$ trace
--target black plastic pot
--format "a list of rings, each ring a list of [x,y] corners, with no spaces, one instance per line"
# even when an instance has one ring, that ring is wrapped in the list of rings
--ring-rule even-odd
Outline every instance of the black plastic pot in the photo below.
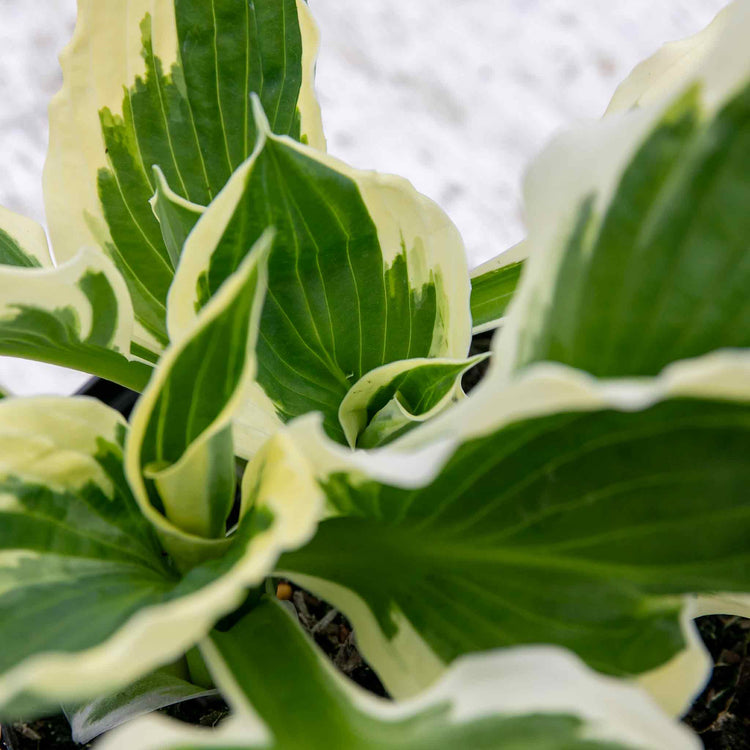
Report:
[[[93,378],[88,381],[82,387],[75,395],[87,396],[95,398],[101,401],[119,412],[126,418],[128,418],[139,396],[137,392],[131,390],[112,382],[99,378]]]

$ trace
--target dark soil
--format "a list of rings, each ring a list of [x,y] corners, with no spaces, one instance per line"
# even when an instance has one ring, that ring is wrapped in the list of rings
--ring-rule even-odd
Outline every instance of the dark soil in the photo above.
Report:
[[[715,662],[715,666],[711,682],[696,701],[685,720],[701,737],[707,750],[748,750],[750,746],[750,620],[736,617],[713,616],[700,618],[698,622],[699,631]]]
[[[2,739],[0,739],[0,749],[5,750],[80,750],[80,748],[91,748],[93,744],[88,744],[84,746],[73,743],[67,719],[63,715],[59,715],[31,722],[17,723],[10,725],[2,725]]]
[[[361,687],[381,697],[388,697],[388,694],[374,671],[363,660],[357,648],[354,633],[348,620],[339,612],[307,592],[292,585],[292,602],[302,625],[312,636],[318,645],[329,657],[337,668]]]

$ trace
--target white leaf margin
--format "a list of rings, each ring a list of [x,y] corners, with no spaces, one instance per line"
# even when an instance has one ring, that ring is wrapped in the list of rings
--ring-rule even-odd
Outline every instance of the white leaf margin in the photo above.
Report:
[[[511,265],[528,260],[531,251],[527,242],[522,241],[500,253],[496,256],[473,268],[470,273],[472,281],[481,277],[503,269]],[[503,315],[502,317],[474,326],[472,331],[473,335],[487,332],[501,327],[508,315]]]

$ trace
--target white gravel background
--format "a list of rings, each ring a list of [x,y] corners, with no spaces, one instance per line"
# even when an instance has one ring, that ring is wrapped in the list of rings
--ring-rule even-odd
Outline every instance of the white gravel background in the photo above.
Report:
[[[364,2],[309,0],[321,28],[323,44],[318,69],[318,85],[330,151],[358,167],[402,174],[443,206],[462,231],[473,266],[518,242],[524,236],[519,187],[525,166],[557,130],[583,118],[599,117],[618,83],[640,61],[666,41],[689,35],[706,25],[725,2],[721,0],[373,0]],[[44,222],[41,177],[47,138],[46,108],[50,97],[61,85],[56,56],[72,34],[76,0],[0,0],[0,204]],[[0,383],[16,393],[69,393],[86,379],[79,374],[34,363],[0,358]]]

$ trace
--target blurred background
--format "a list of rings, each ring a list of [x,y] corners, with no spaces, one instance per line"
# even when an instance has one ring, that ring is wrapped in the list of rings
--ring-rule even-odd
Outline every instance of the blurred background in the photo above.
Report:
[[[601,116],[616,86],[638,62],[666,42],[699,31],[726,4],[725,0],[414,0],[373,0],[343,4],[340,0],[308,0],[321,28],[322,42],[317,81],[330,152],[358,167],[402,174],[445,209],[462,232],[472,267],[518,242],[524,236],[521,191],[523,170],[555,132],[581,119]],[[0,204],[44,222],[41,177],[47,142],[47,103],[61,84],[56,56],[72,35],[76,0],[0,0]],[[86,380],[87,376],[44,365],[0,358],[0,384],[15,393],[70,393]]]

